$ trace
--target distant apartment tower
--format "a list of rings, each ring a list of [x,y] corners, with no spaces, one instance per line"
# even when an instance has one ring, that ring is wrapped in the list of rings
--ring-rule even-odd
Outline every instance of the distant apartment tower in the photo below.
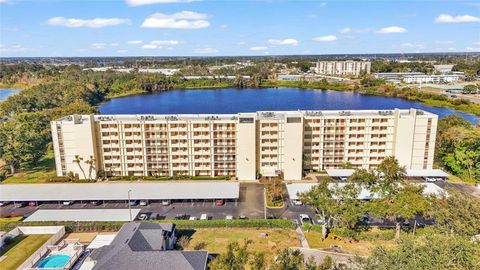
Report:
[[[91,170],[87,160],[94,159],[93,178],[96,170],[102,170],[109,176],[171,176],[180,175],[203,176],[229,176],[244,180],[255,180],[259,175],[266,176],[282,175],[287,180],[300,180],[305,172],[342,168],[347,162],[358,168],[374,168],[387,156],[394,156],[408,169],[432,169],[437,122],[437,116],[421,110],[395,110],[385,111],[368,110],[354,111],[291,111],[206,115],[75,115],[64,117],[51,123],[57,175],[64,176],[71,172],[82,178]],[[82,159],[79,163],[76,156]]]
[[[371,62],[367,61],[358,61],[349,60],[345,61],[318,61],[315,68],[315,72],[319,74],[330,75],[342,75],[359,76],[363,74],[370,74],[371,66]]]

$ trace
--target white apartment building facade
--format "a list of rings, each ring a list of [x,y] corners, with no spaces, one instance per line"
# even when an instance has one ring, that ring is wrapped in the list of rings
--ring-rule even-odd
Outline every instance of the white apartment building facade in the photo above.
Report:
[[[254,180],[261,176],[283,175],[286,180],[301,180],[305,172],[341,168],[348,162],[359,168],[374,168],[387,156],[394,156],[408,169],[432,169],[437,121],[436,115],[420,110],[395,110],[386,111],[304,111],[264,112],[210,115],[75,115],[64,117],[51,123],[57,175],[64,176],[71,172],[82,178],[91,171],[94,178],[96,171],[103,170],[107,176],[174,176],[178,175],[201,176],[230,176],[242,180]],[[75,163],[76,155],[84,160]],[[93,167],[85,161],[93,160]]]
[[[315,73],[327,75],[344,75],[359,76],[363,74],[370,74],[371,68],[371,62],[367,61],[358,61],[348,60],[346,61],[318,61],[314,69]]]

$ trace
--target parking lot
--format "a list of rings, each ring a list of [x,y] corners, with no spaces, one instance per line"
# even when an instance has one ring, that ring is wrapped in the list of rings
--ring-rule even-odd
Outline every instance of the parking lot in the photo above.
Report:
[[[183,216],[187,219],[192,216],[198,219],[200,215],[205,214],[211,219],[225,219],[226,215],[230,215],[234,218],[238,218],[244,216],[250,219],[258,219],[264,217],[264,200],[263,185],[256,183],[244,183],[240,185],[240,197],[238,201],[224,201],[224,205],[218,206],[215,204],[215,200],[205,201],[192,201],[172,202],[169,206],[164,205],[159,201],[152,201],[146,206],[135,205],[131,208],[141,209],[141,213],[154,214],[158,215],[160,219],[175,219],[176,217]],[[12,203],[0,208],[0,217],[21,216],[28,216],[38,209],[96,209],[100,208],[111,209],[124,209],[129,207],[127,201],[106,201],[99,205],[93,205],[88,202],[83,202],[77,201],[70,205],[65,205],[61,202],[54,202],[42,203],[35,207],[30,206],[20,207],[15,207]]]

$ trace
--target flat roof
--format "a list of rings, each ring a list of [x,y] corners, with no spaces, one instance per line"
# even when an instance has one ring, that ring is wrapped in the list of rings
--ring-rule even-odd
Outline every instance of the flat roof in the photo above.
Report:
[[[130,200],[139,200],[144,199],[148,200],[203,199],[238,199],[240,187],[238,182],[210,182],[194,182],[156,183],[103,183],[81,184],[6,184],[0,185],[0,201],[68,201],[73,200],[77,201],[82,200],[128,200],[128,194],[130,189]]]
[[[94,239],[92,241],[88,246],[87,249],[97,249],[103,246],[105,246],[110,245],[116,236],[116,232],[115,234],[102,234],[96,235]]]
[[[35,212],[24,220],[26,222],[58,221],[78,221],[82,222],[93,221],[130,221],[130,213],[129,209],[40,209]],[[141,209],[131,209],[132,219],[134,219],[140,213]]]
[[[417,170],[406,170],[406,173],[407,177],[448,177],[449,175],[443,171],[439,169],[421,169]],[[327,169],[326,171],[329,176],[334,177],[349,177],[356,171],[353,169]]]
[[[286,185],[288,194],[291,200],[298,200],[298,194],[311,190],[315,186],[319,184],[315,183],[293,183]],[[424,186],[423,195],[432,195],[441,196],[448,195],[446,191],[433,183],[416,183],[413,185],[420,185]],[[357,199],[362,200],[367,200],[375,198],[377,195],[369,190],[365,188],[361,188],[360,192],[358,195]],[[329,189],[340,188],[346,185],[348,183],[329,183],[328,185]]]

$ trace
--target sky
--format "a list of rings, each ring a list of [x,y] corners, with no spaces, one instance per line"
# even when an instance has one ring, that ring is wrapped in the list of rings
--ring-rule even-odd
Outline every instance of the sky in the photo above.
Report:
[[[200,0],[28,0],[0,0],[0,57],[43,56],[47,57],[90,56],[232,56],[255,55],[329,54],[444,52],[480,52],[480,1],[444,0],[379,0],[357,1],[333,0],[328,1],[276,0]]]

